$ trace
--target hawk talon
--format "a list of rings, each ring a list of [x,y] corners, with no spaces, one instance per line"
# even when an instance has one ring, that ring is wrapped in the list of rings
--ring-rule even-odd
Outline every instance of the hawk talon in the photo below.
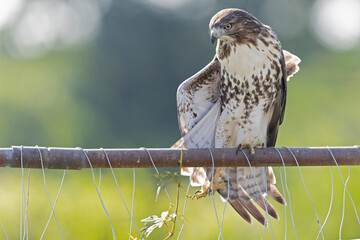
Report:
[[[237,147],[236,154],[237,156],[239,152],[242,148],[242,144],[240,143]]]
[[[194,198],[199,199],[207,196],[208,195],[213,195],[214,193],[215,192],[219,190],[228,188],[228,182],[229,181],[225,180],[222,182],[218,183],[214,183],[212,188],[210,185],[208,186],[203,190],[199,190],[195,191],[194,195],[188,195],[189,198],[194,199]]]
[[[193,194],[195,195],[189,195],[188,197],[192,199],[193,200],[194,198],[199,199],[203,197],[205,197],[209,194],[205,191],[198,190]]]
[[[265,143],[261,142],[259,142],[253,146],[249,143],[240,143],[237,148],[236,153],[237,155],[239,151],[244,149],[247,148],[249,149],[250,153],[250,159],[253,159],[255,155],[255,148],[263,148],[265,147]]]
[[[253,147],[256,148],[264,148],[265,147],[265,143],[263,142],[259,142]]]
[[[249,143],[240,143],[238,146],[236,153],[237,155],[239,151],[244,149],[247,148],[249,149],[250,153],[251,160],[254,157],[255,153],[254,147]]]

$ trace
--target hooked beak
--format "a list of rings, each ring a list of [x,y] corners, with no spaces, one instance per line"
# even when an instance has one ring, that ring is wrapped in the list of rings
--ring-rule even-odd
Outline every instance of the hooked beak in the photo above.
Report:
[[[212,29],[211,31],[210,38],[213,45],[217,39],[218,39],[219,35],[218,31],[216,29]]]

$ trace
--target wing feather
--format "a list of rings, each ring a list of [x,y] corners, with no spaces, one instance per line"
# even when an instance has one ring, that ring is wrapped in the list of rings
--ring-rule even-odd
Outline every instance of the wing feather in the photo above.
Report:
[[[220,93],[219,89],[220,81],[220,65],[216,57],[205,67],[193,76],[183,82],[179,87],[177,93],[178,117],[180,130],[183,137],[176,142],[171,148],[200,148],[213,147],[214,143],[215,131],[216,125],[220,112],[220,104],[219,99]],[[204,168],[182,168],[182,175],[186,175],[190,176],[191,184],[193,186],[200,186],[204,184],[206,180],[206,174]]]
[[[275,146],[276,141],[278,132],[279,124],[280,126],[283,121],[284,115],[286,102],[287,82],[287,78],[285,61],[283,53],[282,52],[280,60],[282,72],[282,78],[280,83],[280,87],[273,105],[273,113],[271,119],[269,123],[267,134],[267,140],[268,140],[266,145],[267,147],[271,147]]]
[[[300,70],[299,69],[298,65],[301,61],[301,59],[295,55],[285,50],[283,50],[283,51],[285,62],[287,78],[288,82],[290,78],[291,77],[296,73]]]
[[[183,147],[188,148],[203,148],[214,147],[214,142],[216,126],[217,121],[220,114],[220,101],[218,100],[195,126],[192,127],[189,132],[175,143],[171,148],[179,148]]]
[[[220,65],[218,60],[215,56],[214,59],[205,67],[197,73],[188,79],[183,82],[179,87],[177,93],[177,97],[178,117],[179,125],[182,136],[186,135],[206,114],[218,100],[220,95],[219,85],[220,83]]]

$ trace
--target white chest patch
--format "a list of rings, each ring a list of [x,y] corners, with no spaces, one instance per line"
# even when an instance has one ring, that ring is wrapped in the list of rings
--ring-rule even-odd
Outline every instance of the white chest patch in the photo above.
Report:
[[[226,68],[226,71],[231,74],[237,75],[239,77],[248,73],[253,73],[257,69],[262,69],[264,62],[265,64],[268,62],[267,58],[267,54],[261,51],[258,51],[254,49],[250,48],[246,45],[238,45],[235,47],[231,48],[231,51],[229,57],[222,60],[220,60],[221,65]]]
[[[227,57],[220,60],[221,66],[221,83],[220,87],[221,97],[221,113],[216,130],[215,143],[215,147],[235,147],[242,142],[247,142],[254,145],[260,142],[267,143],[267,129],[272,116],[273,108],[272,106],[279,89],[279,82],[282,76],[281,72],[280,55],[281,53],[271,46],[266,46],[259,40],[257,46],[243,44],[231,47],[230,53]]]

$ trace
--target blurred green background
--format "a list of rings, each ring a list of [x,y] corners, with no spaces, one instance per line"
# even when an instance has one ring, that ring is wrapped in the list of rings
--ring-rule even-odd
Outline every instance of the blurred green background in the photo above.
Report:
[[[278,137],[277,146],[334,146],[359,144],[360,128],[360,46],[360,2],[356,0],[318,0],[314,1],[276,0],[221,1],[213,0],[136,0],[132,1],[106,0],[14,0],[0,2],[0,146],[7,147],[14,145],[29,145],[94,148],[157,147],[170,147],[180,136],[177,123],[175,93],[179,84],[207,64],[213,57],[216,48],[209,42],[208,23],[213,14],[223,8],[232,7],[242,8],[250,12],[277,32],[284,48],[302,58],[301,71],[289,81],[286,115]],[[65,239],[112,239],[111,227],[94,188],[90,170],[67,171],[63,188],[56,207],[56,213]],[[10,239],[19,238],[21,197],[21,169],[0,169],[0,219]],[[287,180],[298,239],[315,239],[319,230],[311,203],[302,185],[297,168],[287,168]],[[155,201],[157,182],[151,169],[137,169],[134,219],[140,229],[143,225],[140,220],[154,214],[159,215],[170,206],[164,193]],[[218,239],[218,229],[211,198],[188,201],[184,232],[187,239]],[[40,170],[31,170],[28,215],[29,239],[39,239],[51,212]],[[117,239],[129,239],[130,219],[121,200],[110,171],[102,170],[101,194],[115,228]],[[322,223],[324,221],[331,199],[331,173],[329,167],[300,168]],[[225,239],[261,239],[263,227],[259,224],[248,225],[228,206],[225,213],[223,235]],[[334,168],[334,202],[330,217],[324,229],[325,239],[338,239],[341,220],[343,189],[338,170]],[[343,239],[360,238],[360,228],[350,201],[346,196],[345,218],[342,230]],[[273,203],[280,214],[280,221],[270,222],[276,239],[284,239],[286,222],[288,239],[295,239],[290,216],[285,219],[283,206]],[[133,178],[132,169],[117,169],[115,173],[127,205],[131,209]],[[360,210],[360,167],[352,167],[348,187],[356,205]],[[54,202],[61,180],[63,171],[46,170],[46,178],[50,196]],[[53,218],[43,239],[62,239],[56,223]],[[167,234],[165,228],[154,231],[148,239],[163,239]],[[176,198],[176,185],[170,184],[168,188],[172,201]],[[221,217],[224,204],[215,196],[218,213]],[[275,169],[278,189],[282,192],[279,171]],[[267,227],[264,239],[272,239],[271,230]],[[342,167],[343,178],[347,176],[349,169]],[[0,229],[0,239],[5,239],[5,233]],[[185,187],[188,181],[184,176],[182,182]],[[28,171],[24,170],[26,185]],[[181,205],[185,196],[181,191]],[[97,182],[100,174],[95,170]],[[138,235],[133,227],[133,237]]]

